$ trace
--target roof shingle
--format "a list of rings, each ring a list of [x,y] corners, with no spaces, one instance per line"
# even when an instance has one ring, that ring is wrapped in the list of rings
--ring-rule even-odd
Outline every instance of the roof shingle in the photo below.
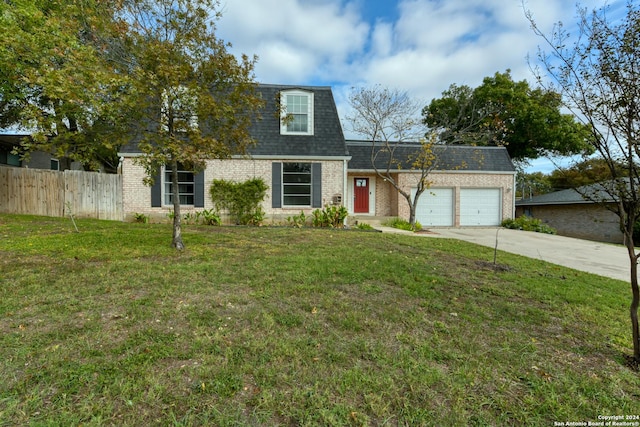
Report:
[[[250,130],[250,134],[257,144],[248,148],[248,155],[264,157],[290,157],[307,158],[340,157],[346,158],[348,154],[342,129],[331,88],[322,86],[302,86],[258,84],[256,90],[266,103],[259,113],[262,118],[254,120]],[[282,90],[299,90],[312,92],[314,96],[314,130],[313,135],[281,135],[277,98]],[[132,142],[122,147],[119,152],[125,154],[132,154],[139,153],[136,142]]]
[[[460,145],[434,145],[434,153],[437,159],[434,171],[471,171],[494,172],[515,172],[515,168],[505,147],[464,146]],[[347,145],[351,159],[348,166],[349,170],[374,170],[371,157],[373,147],[371,142],[348,140]],[[408,159],[422,147],[416,143],[403,143],[396,148],[394,155],[395,160],[401,161],[401,168],[396,170],[406,170],[411,169]],[[386,169],[386,163],[389,157],[382,154],[377,157],[376,163],[379,169]],[[378,149],[383,146],[378,143],[374,148]]]

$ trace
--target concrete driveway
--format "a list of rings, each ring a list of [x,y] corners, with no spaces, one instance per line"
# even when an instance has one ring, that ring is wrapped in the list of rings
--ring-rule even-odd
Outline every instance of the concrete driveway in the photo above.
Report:
[[[431,233],[417,234],[426,237],[442,237],[462,240],[493,248],[495,247],[497,234],[497,246],[499,250],[529,257],[587,272],[628,282],[630,271],[628,254],[625,246],[590,241],[554,235],[499,228],[438,228],[431,229]],[[394,229],[383,227],[382,232],[389,232]]]
[[[629,259],[626,247],[622,246],[553,235],[500,228],[473,228],[457,229],[450,228],[431,230],[438,236],[462,240],[493,248],[496,244],[496,233],[497,235],[497,246],[499,250],[529,257],[587,272],[628,282],[630,273]]]

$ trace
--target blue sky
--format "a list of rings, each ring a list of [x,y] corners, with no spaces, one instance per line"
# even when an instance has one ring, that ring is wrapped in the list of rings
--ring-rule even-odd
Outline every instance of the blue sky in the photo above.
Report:
[[[233,44],[232,52],[258,56],[256,79],[263,83],[270,83],[331,86],[342,118],[348,113],[347,97],[352,87],[379,85],[408,91],[414,98],[426,105],[454,83],[475,87],[487,76],[510,69],[514,79],[533,82],[526,56],[535,57],[537,47],[544,42],[534,35],[524,14],[524,7],[532,12],[539,26],[548,33],[558,20],[570,25],[576,19],[576,2],[566,0],[447,0],[221,0],[222,17],[218,23],[218,36]],[[535,162],[529,170],[551,171],[554,167],[549,161],[542,159]],[[590,8],[604,6],[604,0],[584,0],[580,5]],[[609,4],[615,12],[621,10],[626,0],[608,0]],[[346,136],[352,138],[347,125],[342,121]]]

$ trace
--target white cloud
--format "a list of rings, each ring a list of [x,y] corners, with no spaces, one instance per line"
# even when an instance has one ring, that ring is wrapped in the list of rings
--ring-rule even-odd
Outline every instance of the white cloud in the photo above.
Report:
[[[393,41],[394,37],[393,30],[394,28],[392,24],[385,22],[378,22],[374,27],[371,37],[371,54],[378,56],[387,56],[391,54],[393,47]]]
[[[222,11],[223,15],[218,24],[218,33],[233,44],[234,52],[258,55],[259,59],[256,70],[259,81],[278,83],[307,83],[329,67],[338,67],[349,61],[351,56],[362,52],[369,33],[369,25],[361,20],[355,9],[348,5],[343,7],[338,0],[314,2],[295,0],[243,0],[241,1],[229,1],[223,5]]]
[[[343,120],[348,110],[347,98],[351,87],[378,84],[407,91],[426,104],[438,96],[452,84],[478,86],[485,77],[510,69],[515,80],[532,79],[526,57],[536,58],[537,47],[545,42],[534,34],[523,10],[531,10],[538,26],[547,34],[559,20],[569,24],[575,22],[576,3],[564,0],[226,0],[218,26],[218,35],[234,44],[233,52],[259,55],[256,72],[258,81],[268,83],[332,85],[340,114]],[[609,0],[613,13],[622,13],[625,0]],[[590,8],[602,6],[602,0],[581,0],[582,5]]]

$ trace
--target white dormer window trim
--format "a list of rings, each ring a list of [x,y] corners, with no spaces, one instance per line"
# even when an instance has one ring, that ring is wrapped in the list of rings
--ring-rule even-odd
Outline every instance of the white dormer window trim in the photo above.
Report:
[[[283,110],[281,120],[281,134],[286,135],[314,135],[314,96],[313,92],[298,90],[287,90],[281,92],[281,103]]]

